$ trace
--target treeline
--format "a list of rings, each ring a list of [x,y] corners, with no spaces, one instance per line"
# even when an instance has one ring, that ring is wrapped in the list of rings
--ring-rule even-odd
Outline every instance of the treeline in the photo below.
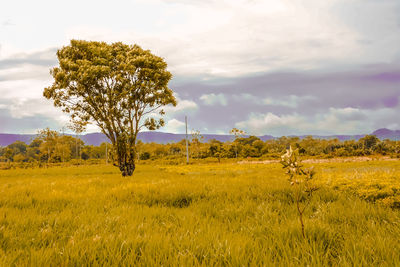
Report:
[[[301,155],[313,157],[342,157],[376,155],[389,155],[395,157],[400,157],[400,141],[384,140],[379,140],[376,136],[368,135],[358,140],[341,141],[337,139],[326,140],[322,139],[315,139],[311,136],[301,139],[297,137],[283,137],[276,139],[264,141],[255,136],[245,137],[237,137],[228,142],[221,142],[217,140],[211,140],[203,143],[201,134],[194,134],[189,142],[190,157],[194,159],[214,158],[220,160],[224,158],[278,158],[290,144],[294,148],[298,148]],[[5,147],[0,148],[0,162],[40,163],[55,163],[70,162],[78,164],[84,163],[88,160],[109,160],[113,157],[111,144],[103,143],[99,146],[85,145],[81,139],[68,135],[64,135],[52,130],[46,129],[39,132],[36,138],[28,145],[21,141],[17,141]],[[183,140],[177,143],[162,144],[138,142],[136,146],[137,160],[172,159],[178,159],[186,156],[186,142]]]
[[[81,139],[72,136],[61,134],[56,131],[46,129],[40,131],[35,139],[33,139],[29,145],[21,141],[17,141],[5,147],[0,148],[0,162],[37,163],[57,163],[74,161],[81,162],[81,160],[96,159],[102,159],[106,157],[106,143],[104,143],[99,146],[85,145]]]
[[[389,155],[395,157],[400,157],[400,141],[387,140],[379,140],[375,135],[368,135],[356,141],[354,140],[342,141],[335,139],[326,140],[324,139],[315,139],[311,136],[301,139],[298,137],[281,137],[277,139],[263,141],[255,136],[236,138],[229,142],[221,142],[217,140],[210,140],[207,142],[200,142],[198,138],[192,139],[189,143],[189,149],[191,158],[208,158],[210,157],[219,159],[224,158],[279,158],[286,150],[289,145],[296,149],[298,148],[301,155],[311,157],[321,157],[325,158],[332,157],[346,157],[357,156],[380,155]],[[138,148],[140,159],[155,159],[172,157],[185,155],[185,139],[180,142],[168,144],[144,143],[139,144]]]

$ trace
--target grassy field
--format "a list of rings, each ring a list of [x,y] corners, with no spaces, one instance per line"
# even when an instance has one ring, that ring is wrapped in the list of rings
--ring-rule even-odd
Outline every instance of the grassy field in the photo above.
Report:
[[[153,265],[176,266],[236,266],[240,265],[251,266],[269,265],[280,266],[400,266],[400,211],[395,208],[400,190],[400,161],[370,161],[372,162],[315,163],[317,173],[316,182],[321,188],[315,193],[310,206],[305,213],[306,239],[302,238],[296,210],[289,185],[280,164],[215,164],[170,166],[166,165],[139,165],[132,178],[122,178],[114,166],[102,166],[57,167],[45,169],[21,169],[0,171],[0,266],[26,265],[41,266],[130,265],[149,266]]]

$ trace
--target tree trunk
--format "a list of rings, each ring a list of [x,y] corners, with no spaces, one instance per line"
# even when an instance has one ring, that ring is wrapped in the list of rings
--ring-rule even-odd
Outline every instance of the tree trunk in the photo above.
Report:
[[[135,163],[133,159],[132,161],[128,162],[120,162],[119,164],[119,168],[121,172],[122,176],[132,176],[135,169]]]
[[[134,142],[128,142],[128,140],[123,138],[121,138],[117,141],[119,141],[117,145],[117,159],[118,165],[116,166],[120,169],[122,176],[132,176],[135,169],[135,159],[136,157],[135,146]]]

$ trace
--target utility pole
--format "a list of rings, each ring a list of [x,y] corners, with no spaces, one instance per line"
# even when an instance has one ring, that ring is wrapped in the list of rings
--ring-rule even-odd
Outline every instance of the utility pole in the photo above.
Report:
[[[189,152],[188,143],[188,139],[187,124],[187,116],[185,116],[186,132],[186,163],[189,164]]]

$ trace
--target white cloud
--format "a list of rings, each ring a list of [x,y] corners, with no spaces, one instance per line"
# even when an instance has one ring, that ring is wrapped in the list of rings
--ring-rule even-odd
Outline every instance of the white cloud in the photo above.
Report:
[[[328,116],[331,117],[336,118],[341,121],[353,121],[367,119],[367,115],[368,111],[364,111],[357,108],[347,107],[345,108],[330,108],[329,111],[330,115]]]
[[[216,94],[213,93],[209,94],[205,94],[200,97],[200,101],[201,99],[205,105],[219,105],[226,106],[227,104],[227,100],[224,94],[220,93],[221,94]]]
[[[51,81],[32,79],[27,79],[24,80],[0,81],[0,99],[4,100],[17,99],[15,98],[36,99],[43,98],[43,91],[45,87],[51,85]]]
[[[398,51],[398,25],[395,1],[386,1],[390,4],[355,1],[334,0],[330,1],[312,0],[305,1],[297,0],[223,0],[213,1],[155,0],[117,1],[113,6],[99,0],[96,16],[85,11],[91,8],[91,4],[79,2],[81,9],[72,9],[77,0],[72,0],[71,6],[66,6],[63,13],[49,11],[32,21],[32,15],[41,11],[38,6],[26,3],[27,9],[22,11],[16,3],[8,2],[9,8],[4,8],[0,14],[16,23],[16,26],[2,32],[2,47],[10,47],[4,51],[25,51],[37,47],[66,45],[70,38],[137,43],[165,58],[173,72],[180,75],[191,74],[233,76],[284,69],[315,69],[321,66],[330,66],[334,63],[367,63],[373,61],[391,60]],[[64,24],[71,12],[75,13],[74,24]],[[365,45],[362,40],[372,40],[374,45]],[[369,20],[375,15],[388,19]],[[135,10],[135,17],[129,17],[129,10]],[[356,16],[351,11],[359,9]],[[48,20],[54,21],[53,25],[48,25]],[[122,5],[126,7],[122,10],[117,8]],[[386,38],[373,38],[382,35]],[[351,7],[350,11],[346,11],[347,6]]]
[[[242,102],[243,100],[254,103],[255,104],[262,104],[262,101],[260,101],[260,98],[250,94],[246,93],[242,93],[240,94],[236,94],[232,95],[232,99],[239,102]]]
[[[170,119],[166,124],[163,129],[165,132],[174,133],[183,133],[185,130],[185,123],[180,121],[176,119]]]
[[[36,115],[46,115],[59,116],[63,113],[52,107],[50,103],[44,99],[29,100],[25,98],[19,98],[17,99],[12,99],[10,103],[7,105],[12,117],[17,118],[32,117]]]
[[[262,98],[246,93],[241,93],[243,94],[238,94],[232,95],[232,97],[235,101],[239,102],[243,102],[244,101],[259,105],[275,106],[279,106],[292,108],[296,108],[301,104],[307,103],[307,102],[316,100],[316,97],[307,95],[305,96],[290,95],[288,96],[281,96]]]
[[[358,33],[344,25],[330,12],[331,4],[324,1],[265,1],[258,0],[254,1],[208,1],[205,5],[199,4],[189,5],[181,1],[167,1],[166,10],[174,9],[180,21],[171,23],[166,15],[161,14],[159,20],[164,20],[165,30],[155,34],[154,30],[148,32],[133,28],[125,30],[93,26],[76,26],[67,30],[67,37],[76,38],[111,41],[120,40],[130,43],[137,43],[166,58],[170,68],[173,72],[181,75],[204,74],[222,76],[234,76],[265,71],[276,70],[289,67],[300,69],[316,68],[323,64],[345,60],[360,60],[362,51],[357,42],[359,38]],[[152,1],[156,3],[165,3],[165,1]]]
[[[305,101],[315,100],[315,97],[311,96],[301,96],[291,95],[287,97],[277,98],[265,98],[262,102],[266,105],[277,106],[281,106],[293,108],[299,107],[297,106],[301,103],[307,102]]]
[[[297,114],[287,115],[283,115],[279,116],[269,112],[270,113],[264,114],[258,114],[250,113],[248,120],[239,122],[235,124],[236,127],[245,131],[250,134],[260,135],[271,134],[269,135],[284,134],[289,134],[295,130],[300,124],[304,124],[304,118]]]
[[[97,133],[101,132],[100,128],[97,125],[93,124],[88,124],[85,130],[85,133]]]
[[[394,122],[397,115],[400,110],[385,108],[374,110],[364,110],[348,107],[346,108],[329,108],[326,113],[320,113],[313,116],[308,116],[296,113],[285,115],[277,115],[269,112],[265,114],[257,113],[251,113],[246,121],[236,122],[235,126],[251,134],[260,135],[268,134],[277,136],[284,135],[291,135],[314,134],[320,135],[343,134],[361,134],[370,133],[379,128],[388,128],[395,129],[400,125]]]
[[[198,106],[194,101],[186,99],[182,99],[180,98],[178,93],[175,92],[174,95],[177,101],[177,105],[175,107],[170,105],[164,107],[164,111],[165,111],[167,116],[173,116],[178,114],[187,113],[191,114],[192,113],[197,111],[198,110]]]

